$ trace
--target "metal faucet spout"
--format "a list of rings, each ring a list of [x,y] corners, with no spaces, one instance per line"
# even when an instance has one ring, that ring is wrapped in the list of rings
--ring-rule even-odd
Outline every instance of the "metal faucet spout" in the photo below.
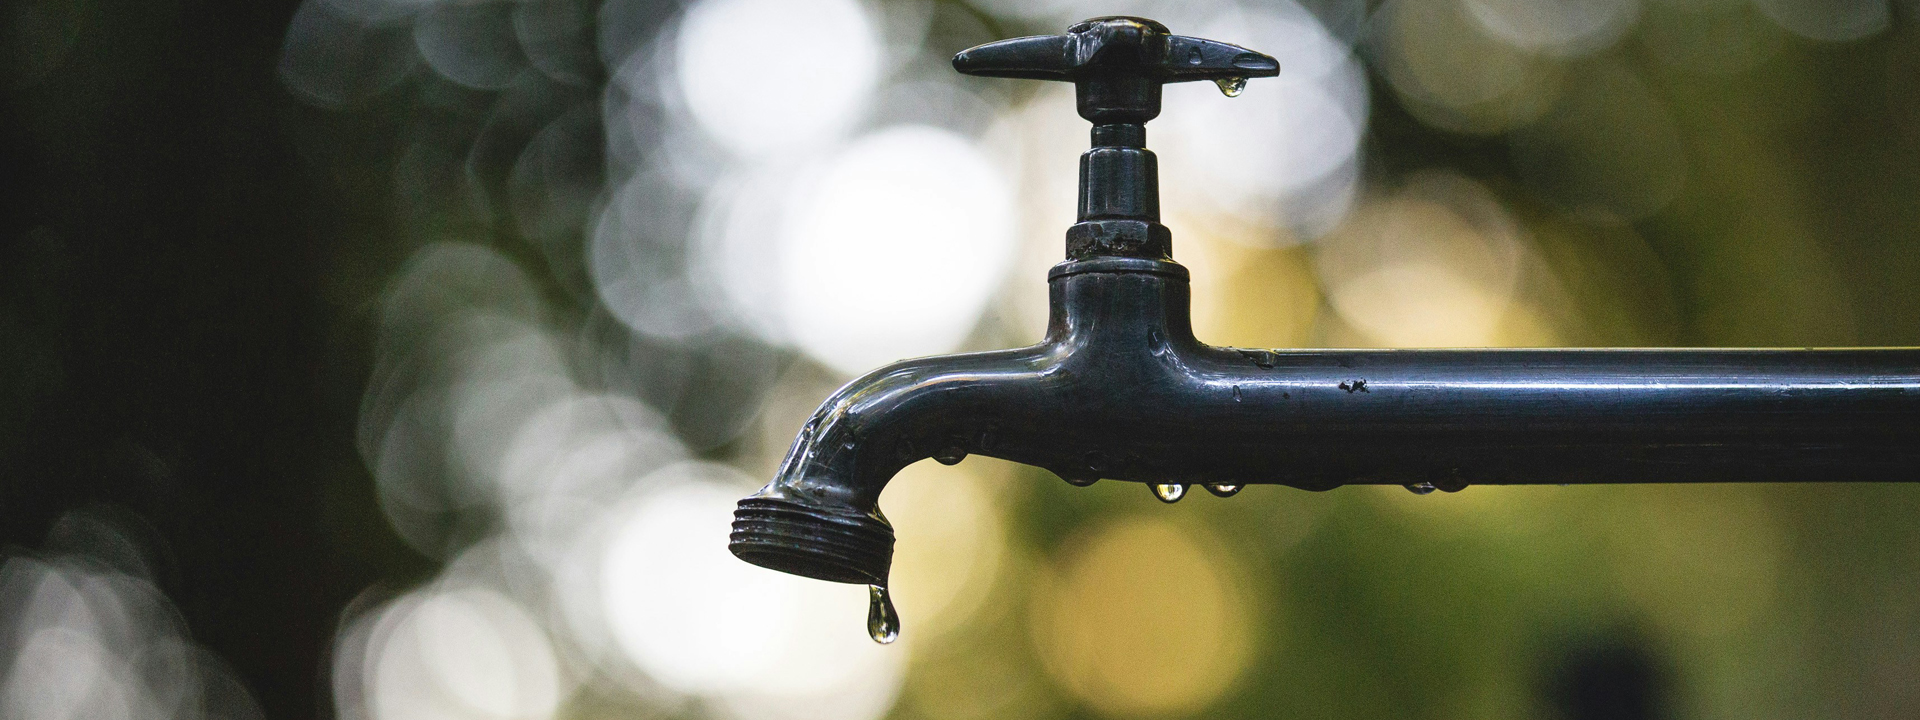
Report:
[[[1920,481],[1920,348],[1808,350],[1252,350],[1206,346],[1191,331],[1187,271],[1172,260],[1171,232],[1160,223],[1156,157],[1146,149],[1144,124],[1159,112],[1161,82],[1272,76],[1279,70],[1271,58],[1243,48],[1173,35],[1157,23],[1139,18],[1098,18],[1077,24],[1064,36],[1017,39],[975,48],[955,58],[956,69],[973,74],[1075,82],[1082,116],[1095,123],[1092,149],[1082,158],[1079,221],[1067,230],[1067,260],[1050,271],[1050,321],[1044,342],[1028,348],[904,361],[870,373],[839,390],[808,420],[773,482],[738,505],[730,547],[740,558],[772,569],[832,581],[885,586],[895,538],[876,501],[895,472],[928,456],[950,463],[976,453],[1043,468],[1079,485],[1103,478],[1149,484],[1168,502],[1200,483],[1224,497],[1249,484],[1278,484],[1319,491],[1347,484],[1400,484],[1421,491],[1462,489],[1469,484],[1815,481]]]
[[[1471,484],[1817,481],[1920,481],[1920,350],[1251,350],[1206,346],[1190,331],[1188,275],[1178,264],[1130,257],[1063,262],[1050,273],[1052,314],[1045,342],[1023,349],[911,360],[880,369],[840,389],[808,421],[772,484],[739,504],[731,547],[739,557],[763,566],[831,581],[885,584],[893,535],[876,503],[885,484],[904,466],[931,456],[952,462],[973,453],[1041,467],[1079,485],[1101,478],[1157,485],[1282,485],[1321,491],[1348,484],[1394,484],[1457,491]]]

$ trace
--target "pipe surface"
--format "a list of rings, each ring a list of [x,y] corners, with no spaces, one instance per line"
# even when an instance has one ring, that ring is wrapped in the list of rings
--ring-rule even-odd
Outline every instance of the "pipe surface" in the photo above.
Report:
[[[1457,491],[1471,484],[1520,484],[1920,480],[1920,349],[1251,350],[1208,346],[1193,337],[1186,270],[1175,263],[1130,257],[1063,262],[1050,273],[1052,316],[1044,342],[1020,349],[897,362],[854,381],[829,398],[804,429],[772,485],[741,504],[743,521],[762,516],[761,525],[736,523],[734,551],[755,562],[825,579],[884,583],[885,569],[875,538],[892,535],[875,505],[883,487],[902,467],[930,456],[949,462],[974,453],[1041,467],[1080,485],[1101,478],[1150,484],[1233,486],[1272,483],[1320,491],[1348,484],[1402,484]],[[826,558],[768,559],[825,535],[803,527],[823,522],[849,532]]]

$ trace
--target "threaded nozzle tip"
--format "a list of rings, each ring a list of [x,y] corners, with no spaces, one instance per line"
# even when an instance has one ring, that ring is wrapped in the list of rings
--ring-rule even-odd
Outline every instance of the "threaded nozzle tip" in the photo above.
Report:
[[[739,501],[728,548],[740,559],[767,568],[806,577],[842,583],[886,585],[894,542],[893,529],[880,518],[848,509],[818,507],[780,498],[756,496]]]

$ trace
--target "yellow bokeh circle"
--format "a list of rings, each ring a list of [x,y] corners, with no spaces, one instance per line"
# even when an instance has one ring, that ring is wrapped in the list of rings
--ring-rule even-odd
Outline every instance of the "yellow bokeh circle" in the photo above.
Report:
[[[1069,694],[1106,716],[1133,717],[1186,714],[1205,708],[1229,690],[1250,660],[1254,634],[1245,591],[1232,557],[1200,529],[1157,519],[1133,518],[1105,523],[1067,542],[1051,572],[1036,585],[1031,614],[1034,639],[1049,676]]]

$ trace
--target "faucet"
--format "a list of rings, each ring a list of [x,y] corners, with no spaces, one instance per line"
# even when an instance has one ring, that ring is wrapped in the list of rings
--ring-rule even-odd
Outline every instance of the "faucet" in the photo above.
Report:
[[[898,634],[898,619],[885,595],[894,535],[876,500],[901,468],[928,457],[949,465],[976,453],[1043,468],[1078,486],[1105,479],[1147,484],[1163,502],[1176,502],[1195,484],[1223,498],[1250,484],[1277,484],[1318,492],[1350,484],[1398,484],[1419,493],[1462,490],[1470,484],[1889,481],[1920,482],[1920,349],[1460,349],[1452,350],[1242,349],[1206,346],[1191,331],[1188,270],[1172,260],[1170,231],[1159,222],[1156,157],[1145,146],[1144,124],[1159,114],[1162,83],[1213,80],[1231,96],[1250,78],[1278,75],[1274,58],[1238,46],[1172,34],[1157,21],[1105,16],[1076,23],[1065,35],[1016,38],[969,48],[953,58],[955,70],[971,75],[1073,82],[1079,114],[1092,123],[1092,148],[1080,157],[1078,221],[1066,231],[1066,260],[1048,271],[1050,318],[1043,342],[1027,348],[906,360],[875,370],[836,391],[806,423],[770,485],[738,503],[729,549],[746,562],[802,576],[871,586],[870,635],[884,643]]]

